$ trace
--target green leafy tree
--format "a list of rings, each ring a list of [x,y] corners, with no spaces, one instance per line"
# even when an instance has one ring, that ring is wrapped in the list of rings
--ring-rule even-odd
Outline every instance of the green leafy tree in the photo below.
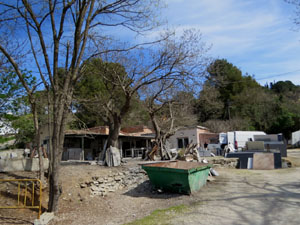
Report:
[[[270,128],[268,129],[269,133],[282,133],[286,139],[289,139],[291,137],[292,129],[291,129],[295,124],[294,120],[293,119],[294,116],[293,113],[289,112],[287,109],[280,107],[278,110],[276,119],[274,121]]]
[[[234,97],[235,104],[232,109],[233,116],[236,117],[243,118],[249,121],[249,125],[248,130],[260,130],[267,131],[270,127],[274,121],[276,117],[276,113],[278,105],[278,100],[277,102],[276,97],[271,92],[267,90],[262,87],[256,87],[254,88],[247,88],[242,92],[238,95]]]
[[[242,93],[243,90],[259,86],[259,84],[250,76],[246,74],[246,76],[242,76],[242,73],[237,67],[230,63],[225,59],[218,59],[209,65],[207,69],[208,74],[207,79],[206,86],[213,87],[217,90],[218,94],[218,99],[222,101],[223,105],[223,119],[231,119],[231,108],[235,106],[234,97]]]
[[[16,139],[18,146],[23,147],[25,147],[25,144],[33,141],[35,136],[35,132],[33,120],[33,115],[31,114],[26,114],[28,115],[23,115],[16,118],[12,121],[12,126],[16,131],[17,129]]]
[[[221,99],[220,97],[220,93],[217,88],[207,84],[205,85],[204,85],[202,90],[199,95],[199,97],[196,102],[195,106],[198,117],[199,122],[204,122],[208,120],[211,120],[218,119],[222,118],[224,111],[224,103]]]
[[[102,125],[110,126],[113,122],[110,116],[110,112],[113,111],[120,114],[125,101],[125,95],[121,88],[113,80],[113,73],[119,73],[121,78],[125,80],[127,75],[124,67],[116,63],[104,62],[100,59],[95,58],[86,63],[82,72],[86,74],[79,82],[75,90],[75,96],[74,107],[76,112],[75,114],[79,119],[78,127],[82,126],[82,122],[86,127],[92,127]],[[131,100],[131,105],[130,109],[123,119],[123,126],[139,125],[147,123],[149,119],[141,101],[136,94]]]
[[[291,81],[279,81],[271,85],[271,90],[275,92],[276,93],[280,93],[295,92],[297,88],[296,84],[295,86]]]
[[[4,116],[8,112],[16,114],[22,114],[21,110],[20,109],[22,105],[27,104],[25,96],[26,96],[26,92],[19,79],[17,75],[12,68],[7,69],[5,68],[1,70],[0,71],[0,87],[1,85],[0,94],[0,116]],[[24,70],[22,71],[21,72],[22,78],[27,82],[30,87],[32,87],[35,85],[36,81],[35,77],[31,75],[30,71]]]

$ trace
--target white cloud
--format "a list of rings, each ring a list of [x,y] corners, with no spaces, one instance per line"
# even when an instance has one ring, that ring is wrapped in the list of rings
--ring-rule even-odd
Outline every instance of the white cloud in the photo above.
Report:
[[[166,16],[170,24],[176,24],[179,30],[190,28],[200,29],[206,42],[214,44],[211,53],[214,57],[225,58],[237,66],[242,69],[243,73],[256,74],[257,79],[265,74],[277,74],[297,70],[300,59],[300,35],[291,30],[292,24],[291,16],[293,12],[292,6],[287,4],[283,1],[265,0],[192,0],[187,1],[173,0],[167,0],[168,6],[166,12]],[[300,85],[300,78],[297,82],[297,75],[289,74],[289,78]],[[287,79],[287,76],[282,76],[282,79]],[[277,80],[281,78],[277,76]]]

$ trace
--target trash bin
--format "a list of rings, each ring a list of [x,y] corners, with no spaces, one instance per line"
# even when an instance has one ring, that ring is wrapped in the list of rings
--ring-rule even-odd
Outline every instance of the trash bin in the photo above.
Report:
[[[151,183],[157,188],[167,191],[186,194],[190,194],[199,190],[202,186],[206,184],[207,179],[211,165],[202,163],[194,162],[176,161],[171,162],[164,162],[149,164],[142,165],[142,167],[147,173],[149,177]]]

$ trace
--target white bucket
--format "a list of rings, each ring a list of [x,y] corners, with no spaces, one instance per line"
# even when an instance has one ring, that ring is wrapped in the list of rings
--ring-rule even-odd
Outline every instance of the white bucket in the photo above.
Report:
[[[249,156],[247,164],[247,169],[253,169],[253,158],[250,158]]]

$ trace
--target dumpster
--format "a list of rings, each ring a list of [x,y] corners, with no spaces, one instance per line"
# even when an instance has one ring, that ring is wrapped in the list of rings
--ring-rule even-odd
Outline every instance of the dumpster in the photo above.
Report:
[[[206,164],[195,162],[175,161],[170,162],[162,162],[142,165],[142,167],[147,173],[149,177],[151,183],[157,188],[164,190],[178,193],[189,194],[199,190],[202,186],[206,184],[206,182],[211,166],[210,164]]]

